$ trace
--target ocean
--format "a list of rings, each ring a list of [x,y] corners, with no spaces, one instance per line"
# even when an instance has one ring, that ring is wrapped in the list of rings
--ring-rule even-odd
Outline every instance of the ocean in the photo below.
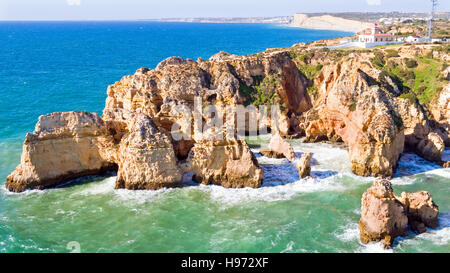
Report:
[[[384,250],[378,243],[366,245],[360,244],[358,228],[361,195],[374,180],[352,175],[346,147],[329,144],[306,144],[296,140],[291,141],[295,152],[313,151],[312,178],[300,179],[294,166],[283,159],[269,159],[256,155],[265,173],[264,186],[258,189],[231,189],[193,184],[187,187],[154,191],[113,190],[115,177],[86,177],[58,188],[17,194],[7,192],[4,185],[7,176],[19,163],[25,133],[32,131],[39,115],[59,111],[84,110],[101,114],[105,102],[107,86],[134,72],[140,67],[154,68],[159,62],[172,55],[195,59],[201,57],[205,59],[222,50],[235,54],[249,54],[275,47],[287,47],[297,43],[349,35],[344,32],[302,29],[268,24],[223,24],[138,22],[0,22],[0,137],[0,252],[69,252],[74,243],[84,252],[429,252],[450,252],[450,171],[412,154],[403,155],[393,182],[396,193],[403,191],[428,190],[440,209],[440,227],[420,235],[413,234],[397,239],[393,250]],[[252,145],[268,144],[269,136],[263,136],[256,140],[248,140]],[[450,157],[448,149],[445,156]]]

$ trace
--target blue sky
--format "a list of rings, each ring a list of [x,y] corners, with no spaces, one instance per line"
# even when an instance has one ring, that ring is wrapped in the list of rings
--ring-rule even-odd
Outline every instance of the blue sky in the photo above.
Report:
[[[383,11],[421,12],[430,10],[430,0],[146,0],[23,0],[0,0],[0,20],[123,20],[177,17],[245,17],[291,15],[297,12],[314,12]],[[441,0],[438,7],[438,11],[450,11],[450,0]]]

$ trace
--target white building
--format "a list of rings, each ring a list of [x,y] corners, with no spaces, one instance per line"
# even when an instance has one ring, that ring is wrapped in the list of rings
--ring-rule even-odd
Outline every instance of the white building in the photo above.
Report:
[[[359,37],[358,41],[362,43],[383,43],[394,42],[395,40],[395,36],[390,33],[384,33],[378,28],[378,24],[375,23],[373,28],[371,29],[371,33],[364,33],[359,35]]]

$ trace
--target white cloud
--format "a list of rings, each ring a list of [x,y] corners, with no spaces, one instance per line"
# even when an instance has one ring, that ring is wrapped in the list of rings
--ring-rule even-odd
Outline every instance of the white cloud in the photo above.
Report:
[[[67,0],[67,4],[70,6],[80,6],[81,4],[81,0]]]
[[[366,0],[367,4],[372,6],[374,5],[378,6],[381,5],[381,0]]]

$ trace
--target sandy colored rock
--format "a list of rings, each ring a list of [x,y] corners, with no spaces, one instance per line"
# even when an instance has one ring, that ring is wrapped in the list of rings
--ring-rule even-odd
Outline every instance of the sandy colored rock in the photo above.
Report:
[[[376,75],[374,69],[366,59],[361,56],[355,56],[346,58],[332,66],[324,67],[314,82],[319,90],[313,108],[305,115],[306,119],[303,125],[306,135],[305,141],[314,142],[324,140],[343,141],[348,145],[349,155],[352,166],[352,170],[355,174],[363,176],[382,176],[387,177],[393,175],[400,155],[403,151],[404,143],[403,123],[394,99],[378,86],[373,84]]]
[[[443,164],[443,168],[450,168],[450,161],[448,161]]]
[[[116,188],[123,188],[133,190],[151,190],[172,187],[177,187],[182,180],[182,172],[178,167],[173,147],[168,137],[157,130],[150,118],[142,114],[135,114],[131,120],[128,120],[129,124],[128,132],[123,138],[120,144],[118,159],[119,170],[117,175]]]
[[[281,153],[276,152],[271,150],[261,150],[260,153],[261,154],[266,157],[271,158],[275,158],[279,159],[284,158],[286,157]]]
[[[285,158],[286,158],[290,161],[292,161],[293,160],[295,155],[292,146],[278,134],[274,134],[271,138],[268,149],[278,154],[283,154]]]
[[[408,193],[402,192],[401,196],[396,198],[403,204],[406,211],[411,229],[420,233],[425,232],[424,226],[431,228],[437,228],[439,224],[438,218],[439,210],[438,206],[434,203],[431,196],[428,192],[424,191],[419,191],[414,193]]]
[[[7,178],[6,186],[10,191],[19,192],[29,189],[43,189],[56,186],[76,178],[83,176],[103,173],[116,168],[115,164],[106,160],[102,157],[102,147],[112,142],[112,137],[109,136],[104,122],[96,113],[78,112],[66,112],[62,113],[56,113],[40,116],[33,133],[28,133],[24,142],[20,165]]]
[[[360,238],[363,243],[369,243],[373,241],[381,241],[386,248],[390,248],[394,239],[399,236],[405,235],[407,230],[408,220],[404,207],[395,197],[393,192],[391,183],[387,180],[377,179],[374,183],[362,196],[360,226],[359,224],[360,234]]]
[[[192,171],[194,174],[194,180],[200,183],[208,185],[209,184],[220,185],[227,188],[238,188],[249,187],[256,188],[260,186],[264,175],[263,170],[259,167],[258,162],[245,141],[232,141],[210,142],[197,142],[191,150],[184,166],[184,171]]]
[[[417,146],[417,149],[420,155],[424,158],[428,160],[437,162],[441,162],[442,154],[445,149],[445,145],[443,140],[442,139],[439,134],[433,133],[429,133],[425,139],[421,140]]]
[[[297,170],[298,168],[299,176],[300,178],[304,178],[310,176],[311,168],[311,160],[312,156],[311,152],[306,152],[304,153],[303,153],[301,158],[297,161],[296,166]]]

